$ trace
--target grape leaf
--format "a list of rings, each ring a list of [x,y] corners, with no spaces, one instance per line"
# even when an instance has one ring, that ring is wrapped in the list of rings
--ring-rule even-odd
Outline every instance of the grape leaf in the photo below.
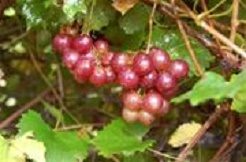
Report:
[[[125,32],[120,28],[118,24],[113,24],[109,26],[104,30],[105,37],[110,41],[110,42],[113,49],[126,51],[129,50],[138,50],[141,46],[144,41],[146,36],[146,32],[142,30],[133,34],[125,34]]]
[[[124,15],[126,12],[137,4],[139,0],[114,0],[113,4],[112,5],[117,11],[122,12],[120,13]]]
[[[203,75],[205,76],[200,80],[193,86],[192,90],[172,100],[173,102],[178,103],[188,99],[190,100],[191,104],[195,106],[202,102],[209,100],[209,99],[220,100],[225,97],[225,95],[226,83],[224,79],[221,75],[211,72],[207,72]]]
[[[80,13],[86,14],[87,10],[87,7],[85,3],[85,0],[65,0],[63,6],[63,10],[66,15],[68,20],[71,22],[75,19],[75,15],[79,13]]]
[[[183,102],[184,100],[188,100],[192,103],[191,104],[195,106],[206,101],[211,99],[215,101],[220,101],[227,98],[230,98],[240,102],[242,97],[239,97],[244,94],[244,87],[246,87],[246,70],[245,70],[240,73],[231,77],[230,81],[226,81],[222,76],[213,72],[206,72],[202,78],[193,86],[192,90],[173,99],[172,102],[177,103]],[[239,111],[243,111],[241,109],[241,104],[239,103],[235,103],[238,107]],[[238,109],[234,107],[234,111]]]
[[[33,111],[29,111],[29,112],[23,115],[18,125],[19,131],[19,135],[21,135],[25,133],[25,132],[32,131],[37,140],[42,141],[45,145],[47,151],[46,154],[46,161],[49,162],[58,162],[56,161],[63,162],[76,162],[77,160],[81,160],[85,159],[88,153],[87,153],[89,146],[89,142],[87,137],[82,138],[77,135],[76,132],[56,132],[51,129],[42,119],[39,114]]]
[[[118,119],[117,119],[107,126],[101,131],[99,131],[97,136],[93,139],[93,143],[97,149],[98,149],[100,154],[106,157],[110,157],[111,155],[116,154],[122,153],[125,155],[130,155],[136,152],[137,151],[143,151],[152,145],[153,141],[149,140],[148,141],[144,141],[142,140],[143,136],[147,133],[148,130],[149,129],[139,124],[128,124],[123,121],[124,120]]]
[[[137,5],[128,12],[122,17],[119,20],[120,27],[124,30],[126,34],[132,34],[134,33],[145,29],[148,23],[149,15],[149,11],[147,7],[144,4],[140,3]]]
[[[173,59],[175,59],[180,58],[185,60],[189,63],[190,69],[190,73],[191,75],[196,74],[196,72],[195,67],[189,54],[189,53],[186,48],[183,40],[179,32],[179,31],[172,29],[163,29],[159,27],[155,26],[153,30],[152,40],[152,44],[155,46],[159,47],[169,52]],[[208,50],[201,45],[195,40],[190,38],[192,46],[196,54],[196,56],[203,69],[203,70],[209,67],[210,63],[214,61],[214,57],[212,56]]]
[[[97,0],[95,6],[93,8],[93,12],[91,18],[90,24],[90,28],[94,30],[99,30],[103,27],[107,26],[112,20],[114,20],[116,12],[115,11],[111,5],[110,1],[106,0]]]
[[[33,27],[39,27],[54,28],[58,27],[60,23],[62,23],[66,21],[66,19],[64,19],[64,14],[61,8],[54,4],[54,1],[50,0],[18,0],[18,6],[20,6],[22,13],[26,20],[27,28],[29,29]]]

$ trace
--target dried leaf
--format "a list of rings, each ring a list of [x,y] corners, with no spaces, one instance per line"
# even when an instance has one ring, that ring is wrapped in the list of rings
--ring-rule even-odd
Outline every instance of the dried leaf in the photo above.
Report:
[[[122,16],[123,15],[129,10],[137,4],[139,0],[114,0],[113,4],[112,5],[117,11],[121,12]]]
[[[188,143],[199,129],[201,128],[201,125],[198,123],[193,122],[191,123],[186,123],[179,126],[176,130],[171,136],[171,137],[168,142],[171,146],[175,148],[183,146],[183,145]]]

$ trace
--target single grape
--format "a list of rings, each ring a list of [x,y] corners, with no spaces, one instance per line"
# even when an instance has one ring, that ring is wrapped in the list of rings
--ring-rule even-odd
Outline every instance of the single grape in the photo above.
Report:
[[[163,97],[167,99],[168,100],[172,99],[172,97],[173,97],[177,94],[178,90],[178,86],[175,86],[175,87],[169,90],[165,91],[162,93]]]
[[[64,51],[64,50],[68,48],[70,48],[72,41],[72,37],[70,35],[62,34],[58,34],[54,37],[53,42],[53,46],[54,50],[61,53],[62,55]]]
[[[153,115],[150,113],[146,111],[142,110],[138,113],[138,121],[145,125],[146,126],[148,126],[152,124],[153,123],[155,119],[154,115]]]
[[[124,107],[126,107],[131,110],[135,110],[135,111],[140,109],[142,105],[142,98],[140,94],[139,94],[135,91],[128,91],[124,93],[123,96],[123,103]]]
[[[150,52],[150,56],[154,66],[156,70],[167,70],[171,62],[171,60],[169,54],[158,48],[154,47],[155,48],[151,48]]]
[[[95,67],[90,77],[90,79],[89,79],[92,84],[98,87],[99,86],[101,86],[105,84],[107,80],[106,75],[106,73],[103,67],[96,66],[98,67]]]
[[[93,41],[90,37],[90,36],[84,34],[84,35],[77,36],[77,37],[73,39],[72,43],[72,47],[77,51],[82,54],[85,54],[92,49],[93,45]]]
[[[82,80],[87,80],[91,75],[93,71],[94,65],[92,61],[93,60],[85,59],[82,59],[78,60],[75,66],[74,70],[74,74],[79,78]]]
[[[105,53],[108,52],[109,48],[109,45],[107,41],[102,39],[98,39],[98,40],[94,42],[94,46],[97,51],[97,52],[101,53]]]
[[[172,62],[169,68],[169,73],[170,71],[171,75],[177,79],[179,79],[183,78],[187,76],[189,71],[189,66],[186,62],[186,61],[179,59],[173,61]]]
[[[157,114],[162,105],[163,101],[163,97],[158,93],[154,91],[148,93],[144,96],[143,101],[143,108],[142,106],[143,110],[144,110],[152,114]]]
[[[63,59],[62,57],[63,62],[67,68],[72,69],[73,69],[80,57],[79,53],[77,51],[70,49],[66,49],[63,54]]]
[[[136,111],[131,110],[127,108],[123,108],[122,112],[122,116],[123,118],[126,122],[131,123],[136,122],[138,119],[138,112]]]
[[[153,88],[155,85],[156,81],[158,77],[158,73],[155,71],[151,71],[151,72],[143,76],[142,77],[140,80],[140,85],[144,88],[148,88],[146,89]]]
[[[105,67],[106,79],[107,77],[106,81],[107,79],[107,83],[113,83],[116,79],[117,76],[116,75],[112,68],[109,66],[107,67]]]
[[[151,60],[149,56],[145,54],[140,52],[141,53],[139,53],[134,57],[133,64],[133,69],[137,74],[141,76],[147,74],[151,71],[153,70],[153,65]]]
[[[121,71],[118,76],[118,81],[121,86],[126,89],[133,89],[137,88],[137,87],[139,83],[139,78],[137,74],[130,68],[128,68],[126,69]]]
[[[164,71],[160,73],[158,78],[156,82],[156,86],[157,90],[161,93],[163,93],[168,90],[175,88],[177,84],[175,79],[172,75],[167,72]]]
[[[116,73],[118,73],[125,69],[129,66],[129,56],[127,54],[121,53],[115,53],[111,61],[111,65],[113,69]]]

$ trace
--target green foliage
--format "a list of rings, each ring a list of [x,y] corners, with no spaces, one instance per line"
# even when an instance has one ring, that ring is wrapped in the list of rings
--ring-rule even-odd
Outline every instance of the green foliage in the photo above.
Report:
[[[116,49],[117,50],[127,51],[128,50],[136,50],[140,48],[144,41],[146,36],[146,32],[142,30],[133,34],[125,34],[125,32],[117,25],[119,24],[112,24],[105,29],[104,33],[107,39],[111,42],[112,42],[112,47]]]
[[[124,30],[126,34],[132,34],[140,31],[145,30],[146,27],[148,23],[149,15],[149,9],[143,4],[140,3],[137,5],[129,11],[122,17],[119,20],[120,27]]]
[[[96,0],[96,3],[93,9],[92,15],[91,16],[89,12],[87,16],[87,18],[91,20],[88,20],[88,21],[90,25],[90,29],[95,30],[99,30],[103,27],[107,26],[112,20],[114,20],[116,13],[116,12],[111,5],[111,2],[107,0]]]
[[[41,141],[44,143],[47,150],[46,155],[46,161],[49,162],[58,162],[56,161],[63,162],[74,162],[78,160],[79,159],[81,160],[86,158],[88,153],[87,153],[89,145],[88,142],[88,138],[86,137],[81,138],[74,132],[56,132],[51,129],[42,119],[39,114],[33,111],[29,111],[29,112],[23,115],[18,125],[19,131],[19,135],[22,135],[27,132],[32,131],[37,140]]]
[[[97,149],[98,149],[100,154],[106,157],[109,157],[115,154],[123,153],[125,155],[130,155],[136,152],[136,151],[140,151],[141,152],[152,145],[153,141],[147,140],[149,141],[144,141],[142,140],[143,136],[147,133],[148,129],[142,125],[138,124],[128,124],[123,121],[123,120],[117,119],[119,120],[114,120],[112,123],[105,127],[102,131],[98,132],[98,135],[93,139],[93,143]]]
[[[17,2],[21,9],[22,13],[26,19],[27,29],[29,29],[33,27],[43,27],[51,29],[54,28],[58,27],[59,24],[65,22],[66,19],[64,19],[64,14],[59,6],[56,5],[54,1],[50,0],[18,0]]]
[[[152,44],[161,48],[168,51],[174,59],[179,58],[186,60],[189,64],[191,72],[191,75],[196,74],[195,69],[195,67],[189,54],[189,53],[186,48],[183,40],[178,30],[172,29],[168,29],[162,28],[155,26],[153,30],[152,40]],[[214,61],[214,57],[210,54],[210,52],[195,40],[191,38],[191,43],[194,50],[196,54],[196,56],[203,69],[203,70],[209,67],[210,63]]]
[[[76,14],[81,13],[86,14],[87,12],[87,7],[85,3],[85,0],[66,0],[65,2],[64,0],[63,10],[66,15],[68,20],[71,21],[75,20],[76,17],[75,16]]]
[[[196,83],[190,91],[180,96],[173,99],[172,101],[175,103],[179,103],[184,101],[185,100],[189,100],[192,105],[195,106],[204,102],[208,100],[213,100],[217,102],[230,98],[233,99],[232,109],[239,112],[246,112],[246,107],[244,106],[246,102],[246,72],[245,70],[240,73],[231,77],[230,81],[226,81],[222,76],[213,72],[206,72],[204,76]]]

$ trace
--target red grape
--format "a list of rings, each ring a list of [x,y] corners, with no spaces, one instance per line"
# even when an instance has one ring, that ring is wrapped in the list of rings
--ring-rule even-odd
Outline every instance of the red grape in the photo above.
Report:
[[[109,48],[109,45],[107,41],[102,39],[98,39],[98,40],[94,42],[94,47],[96,48],[97,52],[101,53],[105,53],[108,52]]]
[[[150,88],[154,87],[158,76],[158,73],[155,71],[151,71],[151,72],[143,76],[140,81],[140,85],[144,88]]]
[[[161,73],[160,73],[156,83],[156,87],[158,91],[162,93],[167,90],[173,89],[177,84],[175,78],[173,78],[173,76],[167,72],[163,72]]]
[[[53,47],[55,50],[56,51],[61,52],[59,53],[63,53],[64,50],[68,48],[70,48],[72,40],[72,37],[68,35],[64,34],[58,34],[54,37],[53,42]]]
[[[114,55],[111,61],[111,65],[113,69],[116,73],[118,73],[123,70],[127,68],[129,63],[129,56],[123,53],[118,53],[114,54]]]
[[[72,69],[73,69],[80,57],[79,53],[78,52],[71,49],[66,49],[63,54],[63,58],[61,59],[63,59],[63,63],[65,64],[67,68]]]
[[[187,63],[186,62],[186,61],[178,59],[173,61],[172,60],[171,66],[170,64],[169,70],[172,76],[176,78],[176,79],[180,79],[185,77],[187,76],[189,71],[189,67]]]
[[[147,55],[143,53],[139,53],[134,57],[133,64],[133,70],[139,75],[144,75],[148,73],[153,70],[153,65],[151,60],[148,55]]]
[[[119,73],[118,77],[118,81],[121,86],[123,86],[123,88],[130,89],[132,89],[137,88],[137,87],[139,83],[139,78],[137,74],[130,68],[128,68],[124,70]]]
[[[145,95],[143,99],[143,110],[144,110],[152,114],[157,114],[162,105],[163,101],[163,97],[158,93],[153,91],[154,92],[150,92]]]
[[[162,50],[158,48],[152,48],[150,51],[150,53],[151,59],[156,70],[164,70],[168,69],[169,66],[171,62],[170,56],[167,54],[169,53],[167,53]]]
[[[114,57],[114,53],[112,52],[107,52],[103,54],[101,59],[102,65],[106,66],[110,65],[111,62],[113,57]]]
[[[91,38],[87,35],[82,35],[78,36],[75,38],[74,39],[72,42],[72,47],[79,52],[79,53],[84,54],[91,50],[93,46],[93,42]]]
[[[93,71],[94,66],[92,61],[88,59],[80,59],[76,64],[75,69],[74,67],[74,72],[76,76],[82,80],[87,80],[89,78]]]
[[[97,86],[101,86],[106,83],[107,79],[106,77],[106,73],[104,69],[105,68],[99,67],[95,67],[90,77],[90,81],[93,85]]]
[[[162,105],[158,111],[156,115],[158,116],[156,117],[160,117],[168,113],[170,109],[170,104],[167,100],[163,99]]]
[[[142,105],[142,99],[141,95],[134,91],[129,91],[123,94],[123,101],[124,107],[129,108],[127,109],[135,110],[135,111],[140,109]]]

